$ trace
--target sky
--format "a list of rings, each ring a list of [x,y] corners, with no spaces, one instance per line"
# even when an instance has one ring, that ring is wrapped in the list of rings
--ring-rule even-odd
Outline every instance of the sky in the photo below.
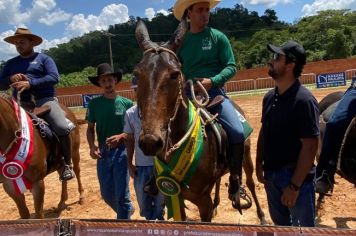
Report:
[[[17,55],[16,51],[14,46],[3,41],[3,38],[14,34],[17,27],[27,27],[35,34],[40,35],[43,39],[43,43],[36,48],[37,51],[54,47],[59,44],[67,42],[72,38],[81,36],[86,33],[96,30],[107,30],[109,25],[117,24],[126,22],[130,16],[152,18],[158,13],[169,14],[168,9],[174,6],[175,0],[119,0],[115,1],[111,0],[0,0],[0,60],[7,60]],[[316,14],[319,10],[336,9],[347,9],[356,10],[356,0],[222,0],[218,7],[224,7],[233,8],[237,3],[242,5],[250,11],[257,11],[261,17],[267,8],[274,9],[277,13],[278,19],[290,23],[297,21],[303,17]]]

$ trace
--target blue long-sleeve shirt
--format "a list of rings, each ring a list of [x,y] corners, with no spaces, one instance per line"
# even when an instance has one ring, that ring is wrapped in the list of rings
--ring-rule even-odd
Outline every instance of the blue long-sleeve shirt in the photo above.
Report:
[[[15,57],[7,61],[3,69],[0,73],[0,90],[5,90],[9,88],[10,84],[9,78],[13,75],[19,73],[25,74],[28,77],[30,85],[31,86],[29,90],[25,90],[22,95],[22,99],[29,99],[31,94],[33,95],[36,100],[47,97],[55,97],[55,90],[54,86],[59,82],[59,74],[55,63],[52,58],[45,54],[39,53],[35,53],[34,55],[28,58],[23,58],[20,56]]]

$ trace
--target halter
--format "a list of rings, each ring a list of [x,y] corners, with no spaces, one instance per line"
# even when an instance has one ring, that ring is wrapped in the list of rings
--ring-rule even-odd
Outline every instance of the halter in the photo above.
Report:
[[[183,105],[185,109],[187,109],[187,105],[184,100],[183,97],[183,75],[181,71],[180,72],[180,77],[178,78],[179,82],[179,94],[176,101],[173,114],[169,120],[166,139],[166,150],[164,158],[165,158],[171,154],[172,152],[176,150],[190,137],[192,133],[196,123],[200,116],[200,112],[201,108],[199,106],[197,109],[196,115],[192,123],[189,128],[185,134],[176,144],[172,145],[169,146],[171,146],[168,151],[168,142],[170,143],[171,126],[172,122],[176,119],[179,108],[181,104]],[[174,56],[174,57],[179,63],[179,60],[175,52],[169,49],[159,46],[157,47],[153,47],[148,49],[144,51],[144,55],[148,53],[149,52],[153,52],[157,54],[158,54],[163,51],[167,52]]]

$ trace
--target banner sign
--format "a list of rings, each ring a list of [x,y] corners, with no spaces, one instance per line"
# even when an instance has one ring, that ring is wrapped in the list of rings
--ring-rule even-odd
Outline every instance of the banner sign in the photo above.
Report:
[[[116,222],[112,221],[91,222],[87,220],[83,221],[73,220],[72,223],[75,229],[75,236],[128,236],[324,236],[339,235],[356,236],[356,230],[347,230],[311,227],[310,228],[296,227],[285,227],[249,225],[229,225],[209,223],[198,223],[161,221],[127,221],[123,222],[117,221]]]
[[[337,73],[321,74],[317,75],[316,84],[317,82],[317,88],[325,88],[330,87],[345,86],[346,84],[346,77],[344,72],[341,72]]]
[[[89,101],[93,99],[94,98],[102,96],[102,94],[84,94],[83,96],[82,94],[83,102],[83,107],[86,108],[88,107]]]

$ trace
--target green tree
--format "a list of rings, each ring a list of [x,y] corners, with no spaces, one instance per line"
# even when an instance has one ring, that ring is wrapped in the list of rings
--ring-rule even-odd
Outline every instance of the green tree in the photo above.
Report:
[[[262,17],[263,21],[269,26],[270,26],[278,21],[278,18],[275,11],[272,9],[266,9],[263,16]]]
[[[301,43],[308,53],[308,61],[321,60],[346,57],[356,55],[356,11],[344,10],[335,10],[321,11],[316,15],[302,18],[293,24],[289,24],[279,21],[276,12],[272,9],[266,9],[263,16],[259,16],[257,12],[249,10],[239,3],[232,8],[216,8],[211,12],[209,25],[225,33],[231,42],[239,68],[250,68],[265,65],[271,55],[266,48],[267,42],[279,45],[288,40],[293,39]],[[82,72],[84,68],[91,67],[95,68],[99,63],[110,62],[108,39],[101,31],[94,31],[81,37],[75,38],[64,44],[46,51],[54,59],[63,78],[74,72]],[[111,38],[114,67],[116,69],[122,69],[124,74],[131,74],[134,67],[142,57],[142,52],[139,48],[135,36],[135,29],[138,18],[130,16],[128,22],[109,26],[108,32],[115,35]],[[171,36],[179,23],[172,14],[167,15],[157,14],[151,21],[143,19],[150,33],[152,41],[157,42],[167,41]]]
[[[336,59],[345,58],[351,55],[352,49],[351,44],[344,33],[343,30],[339,30],[330,29],[327,33],[328,43],[326,46],[326,51],[325,58],[328,59]]]

